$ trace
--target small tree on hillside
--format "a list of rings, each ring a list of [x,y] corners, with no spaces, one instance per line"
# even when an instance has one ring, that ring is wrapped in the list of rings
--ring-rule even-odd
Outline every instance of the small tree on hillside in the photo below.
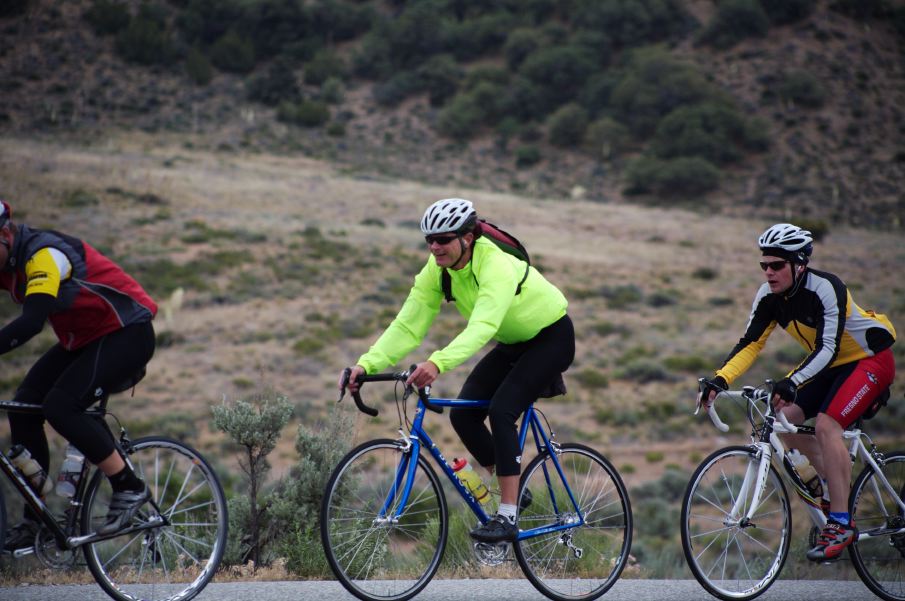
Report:
[[[282,429],[288,421],[292,413],[292,408],[285,397],[267,391],[249,401],[240,400],[230,407],[227,403],[212,408],[214,426],[229,435],[235,443],[244,448],[238,464],[248,478],[249,490],[249,500],[247,532],[249,538],[247,550],[243,557],[253,559],[255,569],[260,565],[261,551],[261,532],[267,507],[259,507],[258,500],[264,477],[270,467],[267,457],[273,450]]]

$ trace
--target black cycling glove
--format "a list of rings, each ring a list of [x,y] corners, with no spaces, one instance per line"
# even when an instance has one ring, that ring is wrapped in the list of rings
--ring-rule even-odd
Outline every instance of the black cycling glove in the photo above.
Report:
[[[797,387],[790,378],[783,378],[774,384],[773,390],[773,394],[779,396],[784,401],[790,403],[794,403],[797,396]]]
[[[702,380],[700,387],[701,387],[701,400],[708,399],[710,391],[714,391],[718,393],[728,389],[728,384],[722,376],[718,376],[708,379],[706,378]]]

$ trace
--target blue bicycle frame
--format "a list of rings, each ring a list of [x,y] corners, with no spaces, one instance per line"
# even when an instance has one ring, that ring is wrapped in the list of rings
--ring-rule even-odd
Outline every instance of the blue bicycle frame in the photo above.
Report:
[[[390,520],[396,521],[404,514],[411,491],[418,459],[422,447],[428,451],[452,484],[481,522],[485,523],[489,518],[483,507],[461,483],[437,446],[422,427],[425,411],[424,401],[419,398],[412,426],[407,438],[408,445],[403,449],[403,455],[396,472],[395,481],[380,511],[380,518],[385,519],[401,489],[400,500]],[[558,445],[552,441],[541,424],[533,405],[525,411],[519,431],[519,449],[524,450],[529,426],[539,454],[547,450],[566,492],[568,499],[556,497],[550,472],[546,464],[542,465],[554,512],[559,515],[559,505],[571,505],[578,517],[577,521],[570,520],[567,524],[552,524],[518,532],[517,541],[557,531],[572,529],[585,524],[585,520],[562,470],[556,451]],[[430,398],[430,404],[436,407],[465,408],[487,408],[489,401],[437,398]]]

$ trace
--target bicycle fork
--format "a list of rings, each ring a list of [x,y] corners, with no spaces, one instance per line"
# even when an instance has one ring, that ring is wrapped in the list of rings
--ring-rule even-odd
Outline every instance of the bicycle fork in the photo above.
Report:
[[[754,444],[759,449],[755,456],[760,458],[757,464],[749,459],[742,486],[729,513],[724,520],[724,525],[728,527],[737,526],[744,528],[752,526],[751,519],[756,513],[761,503],[772,459],[772,449],[769,443],[762,442]],[[749,499],[750,492],[750,503],[745,511],[745,506]]]

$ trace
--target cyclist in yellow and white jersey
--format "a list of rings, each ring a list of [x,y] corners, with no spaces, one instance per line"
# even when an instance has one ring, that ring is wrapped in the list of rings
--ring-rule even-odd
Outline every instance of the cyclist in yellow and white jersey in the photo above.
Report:
[[[762,257],[760,264],[766,279],[757,292],[745,333],[713,378],[704,382],[701,399],[708,407],[719,390],[725,389],[751,366],[776,326],[783,327],[808,353],[801,362],[774,386],[773,404],[794,424],[816,417],[816,439],[798,434],[790,443],[805,453],[829,489],[828,523],[818,538],[817,545],[806,554],[810,560],[819,561],[835,558],[858,537],[848,511],[851,462],[841,433],[887,392],[894,378],[895,368],[891,347],[895,341],[895,330],[886,316],[862,309],[854,301],[847,287],[835,274],[809,268],[813,239],[811,233],[791,224],[781,223],[768,228],[758,239]]]

